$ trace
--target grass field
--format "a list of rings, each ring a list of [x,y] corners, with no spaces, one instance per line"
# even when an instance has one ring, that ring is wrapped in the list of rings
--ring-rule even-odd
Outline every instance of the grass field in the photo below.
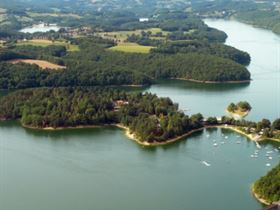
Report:
[[[113,47],[109,48],[109,50],[118,51],[120,51],[130,53],[149,53],[152,48],[153,48],[155,47],[147,46],[142,46],[135,43],[119,43],[118,45]]]
[[[54,41],[42,39],[31,39],[33,40],[22,41],[18,41],[17,45],[19,46],[22,45],[29,45],[45,47],[51,45],[58,45],[65,46],[68,52],[69,51],[79,51],[79,47],[76,45],[70,44],[63,40],[61,41]]]
[[[47,61],[42,60],[26,59],[13,59],[15,60],[10,60],[9,62],[14,64],[24,62],[22,63],[35,64],[37,65],[43,69],[52,69],[56,70],[60,69],[64,69],[66,68],[65,66],[61,66],[53,63],[51,63]]]
[[[161,30],[163,29],[157,28],[149,28],[151,29],[141,30],[142,29],[131,31],[127,31],[109,32],[102,32],[98,33],[98,35],[104,38],[111,39],[116,39],[121,41],[122,42],[126,40],[127,38],[133,34],[138,35],[140,35],[142,31],[148,32],[148,31],[152,32],[152,34],[151,38],[153,38],[158,39],[162,37],[154,37],[152,36],[159,32],[162,32],[163,36],[167,36],[168,32],[164,31]]]
[[[82,18],[82,17],[76,14],[70,13],[41,13],[31,12],[26,13],[31,17],[40,17],[44,16],[59,17],[70,17],[79,19]]]

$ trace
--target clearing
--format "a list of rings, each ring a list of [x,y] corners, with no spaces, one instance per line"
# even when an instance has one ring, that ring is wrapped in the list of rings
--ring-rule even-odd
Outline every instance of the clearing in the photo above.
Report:
[[[56,70],[60,69],[64,69],[67,67],[59,65],[46,61],[42,60],[26,59],[12,59],[14,60],[10,60],[9,62],[14,64],[18,63],[22,63],[35,64],[42,68],[43,69],[52,69]]]
[[[150,31],[152,33],[151,36],[152,39],[163,39],[167,36],[169,32],[163,31],[162,29],[158,28],[151,28],[147,29],[140,29],[132,31],[127,31],[109,32],[101,32],[97,34],[103,38],[112,39],[112,40],[116,40],[119,42],[124,42],[127,38],[133,34],[138,35],[140,35],[142,31],[146,32]],[[161,32],[163,37],[157,37],[154,35]]]
[[[116,51],[120,51],[130,53],[149,53],[152,48],[155,48],[151,46],[142,46],[135,43],[131,43],[127,42],[129,43],[120,43],[116,46],[109,48],[109,50]]]
[[[18,46],[23,45],[28,45],[39,46],[44,47],[52,45],[56,45],[65,46],[68,52],[69,51],[79,51],[79,49],[78,45],[75,45],[71,44],[64,40],[55,40],[55,41],[44,39],[34,39],[30,40],[18,40],[17,44]]]

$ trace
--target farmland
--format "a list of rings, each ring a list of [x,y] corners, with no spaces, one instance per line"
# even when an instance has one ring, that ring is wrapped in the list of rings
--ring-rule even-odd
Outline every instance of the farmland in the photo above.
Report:
[[[118,45],[113,47],[109,48],[109,50],[118,51],[126,52],[129,53],[149,53],[150,51],[153,47],[149,46],[142,46],[135,43],[119,43]]]
[[[45,69],[52,69],[56,70],[60,69],[64,69],[67,67],[59,65],[42,60],[28,59],[15,59],[8,62],[15,64],[20,63],[25,63],[38,65],[40,68]]]
[[[17,46],[26,45],[39,46],[44,47],[52,45],[65,46],[67,50],[68,51],[72,52],[75,51],[79,51],[79,47],[76,45],[71,44],[65,41],[66,40],[55,41],[44,39],[34,39],[30,40],[25,40],[27,41],[21,40],[17,42]]]

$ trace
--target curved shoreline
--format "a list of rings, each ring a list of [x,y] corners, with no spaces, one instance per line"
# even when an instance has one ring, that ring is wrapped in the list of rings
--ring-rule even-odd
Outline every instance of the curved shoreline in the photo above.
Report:
[[[212,128],[217,128],[228,129],[238,133],[244,136],[253,141],[258,142],[268,140],[273,141],[280,142],[280,139],[270,138],[265,138],[255,134],[248,134],[240,130],[239,127],[225,124],[221,125],[207,125],[197,129],[192,130],[179,136],[174,137],[161,142],[157,141],[151,142],[143,141],[139,140],[135,134],[131,132],[129,128],[119,123],[118,124],[114,124],[94,125],[77,126],[73,127],[72,126],[66,127],[58,127],[56,128],[52,127],[48,127],[42,128],[23,125],[21,126],[25,128],[38,130],[55,131],[69,129],[74,129],[93,128],[112,127],[116,127],[125,130],[125,135],[130,139],[134,141],[138,144],[144,146],[161,146],[173,143],[178,141],[183,140],[183,138],[190,136],[192,134],[205,129]]]
[[[207,81],[193,79],[179,78],[172,78],[170,79],[179,80],[188,81],[197,83],[212,84],[236,84],[249,83],[253,80],[249,79],[251,80],[245,80],[229,81],[209,81],[205,80]]]
[[[266,200],[262,198],[261,197],[260,195],[256,193],[254,187],[254,183],[251,188],[251,191],[253,195],[256,199],[257,200],[261,203],[265,205],[270,205],[271,203]]]

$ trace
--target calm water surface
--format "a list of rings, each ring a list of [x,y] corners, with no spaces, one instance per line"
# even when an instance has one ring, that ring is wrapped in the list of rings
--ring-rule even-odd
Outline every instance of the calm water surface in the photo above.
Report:
[[[260,204],[254,199],[250,192],[250,186],[252,182],[264,174],[280,161],[280,153],[276,150],[280,145],[263,143],[257,159],[250,157],[257,149],[254,143],[235,133],[226,130],[216,129],[207,130],[196,134],[190,138],[168,146],[149,149],[141,147],[126,138],[122,130],[114,128],[67,130],[54,132],[36,131],[22,128],[16,122],[0,123],[0,209],[7,210],[93,210],[192,210],[225,210],[225,205],[228,210],[256,210],[261,208]],[[249,68],[252,73],[253,82],[248,85],[205,85],[183,82],[170,81],[153,86],[147,90],[162,96],[169,96],[175,101],[180,103],[180,107],[190,113],[201,112],[205,115],[222,115],[226,106],[232,101],[247,100],[251,103],[254,109],[250,115],[250,119],[259,119],[263,117],[274,118],[279,117],[279,64],[277,55],[280,42],[278,37],[269,32],[232,21],[211,21],[207,20],[207,24],[225,31],[229,36],[227,43],[249,52],[252,57],[252,62]],[[273,151],[272,155],[273,159],[269,161],[265,155],[267,151]],[[211,166],[204,165],[201,161],[207,161]],[[218,147],[213,146],[214,141],[218,143]],[[267,167],[267,162],[272,165]]]
[[[250,120],[259,120],[265,117],[272,120],[280,116],[280,37],[269,31],[257,28],[241,23],[235,21],[217,20],[206,20],[205,22],[210,26],[225,31],[228,35],[227,44],[250,53],[251,58],[251,62],[248,68],[251,73],[252,81],[250,84],[230,84],[225,85],[221,84],[200,84],[183,81],[171,81],[152,86],[149,91],[156,93],[161,96],[170,97],[180,104],[181,109],[186,110],[191,114],[200,112],[206,116],[220,116],[225,114],[225,109],[230,102],[237,102],[242,100],[246,100],[252,105],[253,109],[248,117]]]

